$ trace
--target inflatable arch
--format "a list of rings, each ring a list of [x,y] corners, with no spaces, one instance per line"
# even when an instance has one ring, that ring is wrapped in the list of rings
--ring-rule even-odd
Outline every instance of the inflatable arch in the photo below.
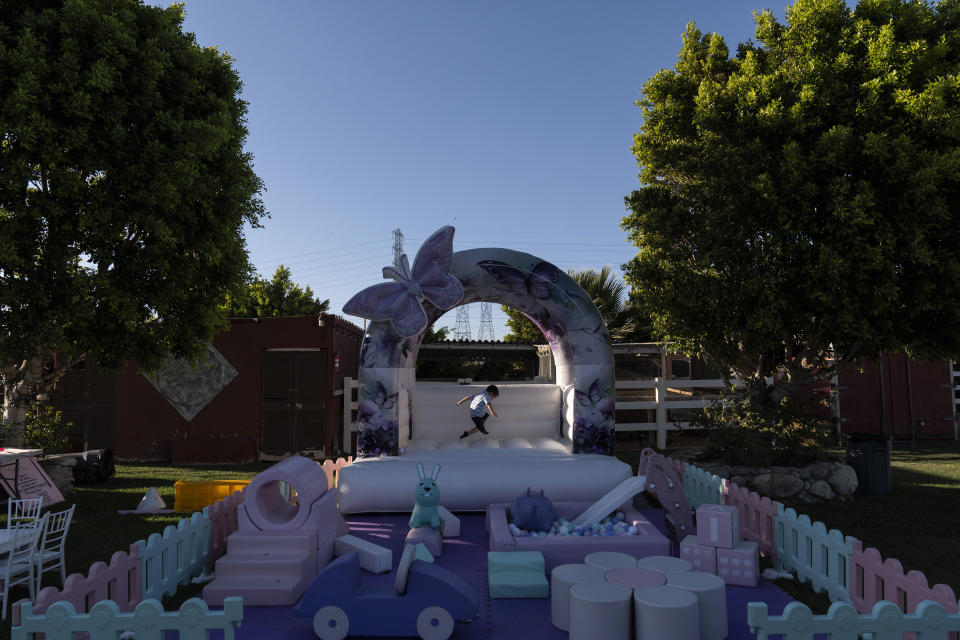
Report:
[[[524,313],[542,330],[550,345],[556,365],[557,384],[563,389],[563,433],[572,440],[573,453],[612,453],[614,429],[614,372],[613,355],[604,321],[587,293],[567,274],[551,264],[529,254],[497,247],[452,252],[453,226],[440,229],[427,239],[415,258],[412,270],[405,255],[399,268],[384,267],[383,275],[398,282],[376,284],[356,294],[344,307],[344,312],[371,319],[361,347],[359,371],[358,456],[398,455],[400,429],[409,430],[408,390],[415,384],[415,368],[420,342],[428,327],[451,308],[474,302],[489,302],[507,305]]]

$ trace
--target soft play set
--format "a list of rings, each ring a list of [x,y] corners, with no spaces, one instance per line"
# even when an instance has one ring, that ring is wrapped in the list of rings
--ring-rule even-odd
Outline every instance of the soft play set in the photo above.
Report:
[[[716,640],[746,637],[745,600],[763,590],[765,601],[783,607],[790,599],[759,579],[759,551],[779,553],[777,568],[795,570],[814,582],[853,574],[834,570],[815,575],[769,533],[780,527],[809,525],[781,505],[725,489],[698,495],[694,481],[683,486],[686,469],[648,449],[641,454],[638,474],[611,455],[614,430],[614,366],[607,330],[589,295],[566,273],[531,255],[499,248],[453,252],[453,227],[444,227],[428,238],[411,265],[406,257],[382,273],[393,281],[361,290],[343,309],[371,320],[360,353],[357,461],[339,466],[336,481],[317,462],[297,456],[282,460],[257,476],[226,508],[193,515],[198,534],[170,531],[171,547],[137,543],[131,555],[115,559],[123,577],[116,585],[144,585],[142,594],[131,592],[123,612],[147,606],[144,620],[124,619],[121,629],[143,629],[144,638],[159,633],[152,607],[136,597],[155,597],[185,578],[155,563],[191,557],[199,573],[205,556],[216,559],[214,579],[180,613],[195,621],[210,614],[205,604],[234,609],[239,595],[258,634],[247,637],[305,637],[303,631],[321,638],[372,637],[559,638],[621,640]],[[521,310],[544,331],[556,363],[556,384],[502,384],[488,433],[459,438],[470,421],[456,401],[484,387],[417,383],[414,370],[420,343],[431,324],[452,307],[486,299]],[[926,616],[922,630],[960,622],[935,602],[913,607]],[[50,597],[50,586],[38,595],[36,612],[20,602],[14,625],[38,625]],[[831,538],[840,551],[809,554],[811,566],[821,558],[867,557],[857,541]],[[788,607],[794,628],[810,629],[811,612]],[[751,621],[770,626],[765,605],[750,610]],[[97,587],[77,592],[71,607],[82,608]],[[49,609],[60,617],[38,630],[59,633],[64,609]],[[851,629],[861,622],[852,609],[839,609]],[[226,638],[238,631],[234,616],[221,627]],[[855,593],[849,584],[824,586],[831,592]],[[117,613],[99,608],[96,625]],[[149,556],[154,570],[142,569],[139,558]],[[69,577],[65,590],[83,581]],[[191,541],[208,541],[191,552]],[[872,589],[876,576],[862,582]]]

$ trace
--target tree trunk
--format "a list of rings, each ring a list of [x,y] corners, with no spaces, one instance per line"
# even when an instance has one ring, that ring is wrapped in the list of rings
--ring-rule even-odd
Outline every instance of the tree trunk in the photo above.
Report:
[[[40,358],[35,357],[23,361],[20,365],[9,365],[2,368],[3,401],[3,434],[2,443],[3,447],[23,448],[25,439],[25,424],[28,410],[35,400],[37,392],[35,386],[40,382],[43,371],[43,363]]]

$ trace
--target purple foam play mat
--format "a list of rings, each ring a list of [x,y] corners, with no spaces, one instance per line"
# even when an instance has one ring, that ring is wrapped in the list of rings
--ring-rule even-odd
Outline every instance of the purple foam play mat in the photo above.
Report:
[[[567,639],[569,634],[551,625],[550,599],[491,599],[488,595],[487,568],[488,535],[484,528],[484,514],[461,514],[461,536],[444,540],[442,556],[435,560],[439,565],[456,573],[481,594],[480,618],[470,623],[457,622],[452,638],[471,639]],[[240,640],[285,639],[315,639],[311,619],[294,617],[292,607],[263,607],[245,606],[243,621],[235,636]],[[757,588],[730,586],[726,589],[730,640],[751,640],[755,637],[746,624],[746,604],[751,601],[766,601],[772,614],[780,614],[792,598],[772,584],[762,579]],[[395,564],[401,554],[403,541],[408,531],[409,514],[354,516],[348,520],[353,535],[391,549]],[[395,573],[373,574],[363,572],[364,585],[389,587],[393,585]],[[643,511],[652,522],[662,524],[662,511]]]

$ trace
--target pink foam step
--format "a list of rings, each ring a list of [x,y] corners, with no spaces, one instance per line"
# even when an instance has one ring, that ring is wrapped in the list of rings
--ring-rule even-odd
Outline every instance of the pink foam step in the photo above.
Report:
[[[283,576],[277,576],[268,582],[262,581],[252,584],[245,578],[217,578],[203,589],[203,599],[209,605],[222,606],[224,598],[231,596],[241,596],[245,605],[262,606],[287,606],[295,604],[302,595],[309,583],[294,578]]]
[[[227,553],[253,553],[265,556],[277,553],[287,553],[291,551],[308,551],[317,549],[317,536],[316,531],[309,530],[305,531],[237,531],[230,536],[227,541]]]
[[[312,555],[306,552],[288,552],[284,554],[273,554],[266,560],[260,556],[250,556],[243,554],[231,554],[218,559],[215,566],[215,573],[217,578],[249,577],[259,579],[263,576],[279,575],[296,577],[304,579],[312,579],[315,575],[314,569],[315,561]]]

